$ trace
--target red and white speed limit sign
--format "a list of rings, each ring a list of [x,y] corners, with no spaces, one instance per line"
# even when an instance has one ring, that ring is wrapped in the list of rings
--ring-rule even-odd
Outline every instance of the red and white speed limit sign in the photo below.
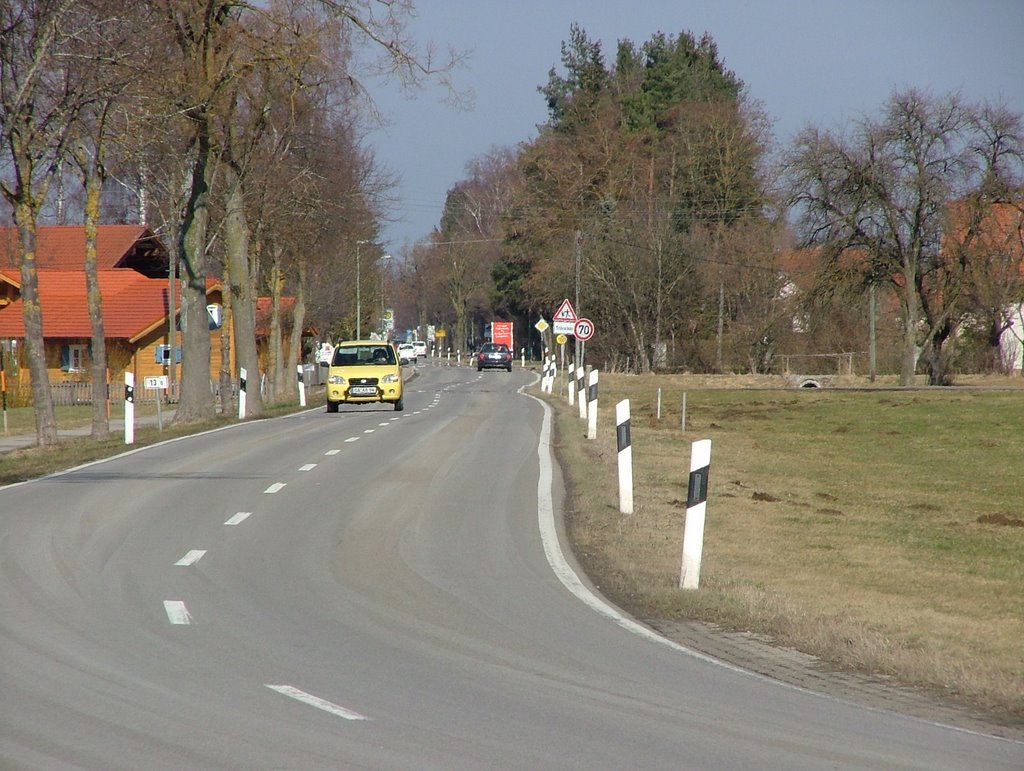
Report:
[[[574,335],[577,340],[584,341],[591,339],[595,331],[594,323],[589,318],[582,318],[577,320],[574,326]]]

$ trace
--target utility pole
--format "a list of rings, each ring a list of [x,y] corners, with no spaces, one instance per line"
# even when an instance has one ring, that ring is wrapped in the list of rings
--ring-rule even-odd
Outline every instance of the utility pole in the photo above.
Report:
[[[583,314],[580,305],[580,294],[582,247],[583,235],[581,230],[577,229],[575,232],[574,243],[574,267],[575,271],[574,290],[574,307],[577,317],[582,318]],[[574,361],[577,366],[582,366],[581,347],[581,343],[574,335]]]

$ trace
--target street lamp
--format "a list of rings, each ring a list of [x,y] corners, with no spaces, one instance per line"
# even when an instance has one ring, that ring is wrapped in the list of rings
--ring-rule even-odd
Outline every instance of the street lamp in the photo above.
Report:
[[[356,240],[356,327],[356,339],[361,340],[361,286],[360,273],[360,245],[373,242],[370,240]]]

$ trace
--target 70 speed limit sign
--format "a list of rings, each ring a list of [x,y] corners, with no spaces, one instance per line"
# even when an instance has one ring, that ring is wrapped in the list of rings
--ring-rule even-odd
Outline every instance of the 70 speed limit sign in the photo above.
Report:
[[[585,318],[581,318],[575,322],[573,333],[577,340],[586,341],[592,338],[595,331],[594,323],[589,319]]]

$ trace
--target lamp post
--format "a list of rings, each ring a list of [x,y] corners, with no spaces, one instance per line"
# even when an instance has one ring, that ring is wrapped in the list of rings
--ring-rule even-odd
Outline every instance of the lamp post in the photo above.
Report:
[[[361,340],[361,291],[360,268],[360,245],[372,242],[369,240],[356,240],[356,320],[356,339]]]
[[[381,332],[384,339],[388,339],[385,319],[385,300],[384,296],[385,276],[385,262],[391,259],[391,254],[383,254],[380,259],[381,266],[380,279],[380,303],[381,307],[380,318]]]

